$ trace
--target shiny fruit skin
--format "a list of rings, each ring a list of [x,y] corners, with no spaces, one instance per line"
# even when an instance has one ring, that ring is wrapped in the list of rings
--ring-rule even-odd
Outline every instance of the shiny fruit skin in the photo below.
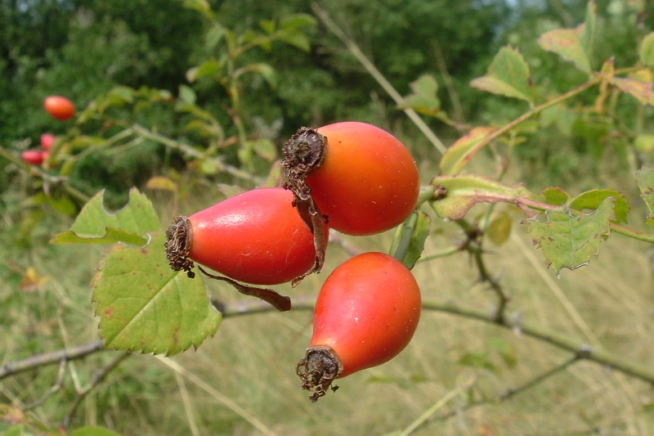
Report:
[[[38,150],[27,150],[22,152],[21,159],[25,162],[32,165],[41,165],[44,160],[44,156],[42,151]]]
[[[410,341],[417,327],[421,312],[421,297],[418,285],[411,272],[396,259],[383,253],[369,252],[353,257],[336,268],[326,280],[321,289],[316,304],[313,321],[313,333],[310,346],[329,346],[339,359],[343,369],[336,377],[341,378],[358,371],[379,365],[391,359],[401,352]]]
[[[47,151],[50,150],[50,149],[56,138],[55,135],[46,133],[41,135],[40,139],[40,143],[43,149]]]
[[[227,199],[209,208],[189,216],[191,231],[190,259],[236,280],[252,284],[270,285],[288,282],[309,270],[314,263],[315,253],[313,235],[292,204],[293,196],[291,192],[281,188],[265,188],[248,191]]]
[[[307,175],[306,182],[311,188],[313,198],[321,213],[327,216],[329,226],[343,233],[353,235],[368,235],[382,232],[397,226],[407,218],[416,206],[420,185],[419,174],[415,163],[408,149],[398,140],[388,132],[369,124],[358,122],[340,122],[315,129],[327,138],[326,155],[321,166]]]
[[[46,111],[54,118],[61,121],[66,121],[73,117],[75,113],[75,108],[72,102],[68,99],[64,97],[60,96],[50,96],[45,99],[43,104]]]

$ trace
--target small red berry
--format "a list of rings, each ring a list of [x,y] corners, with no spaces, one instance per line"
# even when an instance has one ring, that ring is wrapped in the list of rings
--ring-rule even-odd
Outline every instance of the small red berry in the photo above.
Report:
[[[46,133],[41,135],[40,140],[41,146],[42,146],[44,150],[50,150],[50,149],[56,138],[53,134]]]
[[[34,165],[41,165],[44,160],[43,152],[39,150],[27,150],[21,153],[21,157],[23,161],[29,164]]]
[[[66,121],[73,117],[75,113],[75,108],[72,102],[68,99],[64,97],[60,96],[50,96],[45,99],[43,104],[46,111],[54,118],[61,121]]]

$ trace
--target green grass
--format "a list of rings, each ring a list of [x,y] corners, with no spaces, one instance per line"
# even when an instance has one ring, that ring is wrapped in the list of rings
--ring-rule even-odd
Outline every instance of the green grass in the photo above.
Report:
[[[339,380],[340,389],[312,405],[293,371],[310,339],[310,311],[237,316],[225,319],[217,334],[199,347],[164,361],[149,355],[131,355],[79,406],[72,426],[93,425],[108,426],[125,435],[332,435],[383,434],[403,430],[452,391],[471,382],[471,387],[456,395],[430,416],[412,435],[523,435],[612,434],[645,435],[654,433],[654,412],[644,407],[654,401],[654,393],[647,383],[583,360],[504,402],[495,401],[499,396],[568,360],[570,354],[519,333],[447,313],[425,311],[414,339],[404,352],[387,364]],[[601,255],[588,266],[574,271],[564,270],[559,280],[545,265],[540,252],[532,246],[517,213],[513,215],[515,237],[499,248],[488,244],[487,260],[490,271],[501,276],[501,282],[511,296],[508,316],[529,320],[650,366],[654,360],[651,247],[614,234],[602,247]],[[103,250],[97,247],[47,245],[43,237],[30,248],[3,245],[0,257],[6,259],[0,267],[0,364],[64,347],[82,344],[98,338],[88,283]],[[418,264],[414,270],[426,299],[455,302],[490,311],[495,303],[494,294],[478,281],[476,271],[466,253]],[[74,397],[74,382],[85,385],[99,368],[111,361],[117,352],[102,352],[67,365],[62,388],[30,411],[34,420],[55,428],[68,411]],[[57,381],[56,364],[0,381],[0,404],[31,405]],[[281,285],[276,289],[291,296],[314,295],[329,272],[349,256],[341,246],[331,244],[324,272],[310,277],[295,289]],[[428,239],[425,256],[445,249],[459,237],[454,224],[435,222],[435,228],[443,230]],[[8,267],[8,263],[24,270],[31,267],[49,280],[30,293],[19,290],[20,274]],[[376,237],[346,239],[363,250],[386,251],[392,235],[388,233]],[[223,285],[210,283],[213,294],[225,302],[244,298]],[[463,410],[470,398],[487,402],[469,410]],[[65,222],[47,224],[56,232],[66,226]],[[461,365],[460,360],[465,357],[478,365]],[[170,205],[163,201],[160,208],[165,216]],[[456,416],[446,419],[439,418],[454,411]]]

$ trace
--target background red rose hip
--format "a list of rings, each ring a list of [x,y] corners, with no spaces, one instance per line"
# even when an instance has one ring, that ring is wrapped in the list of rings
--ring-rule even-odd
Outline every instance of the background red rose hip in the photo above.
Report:
[[[46,133],[41,135],[40,139],[40,143],[44,150],[49,151],[56,138],[53,134]]]
[[[75,108],[72,102],[68,99],[64,97],[60,96],[50,96],[45,99],[43,104],[46,111],[54,118],[61,121],[66,121],[73,117],[75,113]]]
[[[42,151],[38,150],[27,150],[22,152],[21,159],[25,162],[34,165],[41,165],[45,159]]]

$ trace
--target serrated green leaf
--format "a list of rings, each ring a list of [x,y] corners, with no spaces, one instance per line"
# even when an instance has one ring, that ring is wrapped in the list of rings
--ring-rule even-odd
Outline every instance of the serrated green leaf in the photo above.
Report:
[[[634,141],[634,146],[639,152],[646,153],[650,152],[654,150],[654,135],[650,134],[641,134],[636,137]]]
[[[588,264],[592,255],[597,257],[600,243],[610,235],[610,223],[614,218],[612,199],[607,198],[602,203],[593,213],[576,216],[568,212],[549,211],[545,213],[545,221],[541,222],[535,219],[524,221],[528,226],[528,231],[532,237],[534,244],[541,248],[548,266],[551,265],[558,275],[562,268],[575,269]]]
[[[191,279],[183,272],[175,272],[168,266],[164,248],[165,236],[163,232],[152,233],[152,241],[147,247],[135,248],[117,244],[111,248],[101,262],[92,281],[93,293],[92,301],[96,304],[96,315],[100,317],[100,336],[105,339],[106,348],[139,351],[146,353],[173,355],[192,347],[197,347],[208,337],[216,333],[223,316],[210,304],[208,292],[201,279]]]
[[[430,203],[435,212],[442,218],[457,220],[463,218],[470,208],[479,203],[509,202],[520,207],[524,206],[525,202],[540,201],[539,197],[520,184],[505,185],[493,179],[481,175],[465,174],[467,175],[439,176],[433,179],[430,184],[437,187],[437,192],[443,192],[443,197]],[[523,207],[523,212],[530,213],[528,209]]]
[[[565,204],[570,200],[570,196],[567,192],[560,188],[556,187],[548,187],[543,190],[542,194],[545,203],[552,205],[561,206]]]
[[[645,65],[650,66],[654,65],[654,31],[645,36],[641,42],[639,49],[639,54],[641,62]]]
[[[494,245],[499,246],[503,245],[508,239],[510,235],[512,226],[512,221],[510,215],[505,212],[502,212],[495,217],[491,222],[486,232],[489,238]]]
[[[595,210],[608,198],[613,198],[613,203],[615,218],[618,223],[626,223],[629,210],[629,205],[625,197],[620,193],[618,191],[606,189],[597,189],[582,193],[570,201],[569,206],[572,210],[583,211],[587,209]]]
[[[295,14],[291,14],[284,16],[280,19],[279,25],[282,29],[286,30],[290,30],[297,29],[303,27],[312,26],[317,24],[317,20],[312,16],[308,14],[300,13]]]
[[[415,81],[410,83],[412,93],[404,98],[402,103],[397,107],[400,109],[407,109],[409,108],[423,114],[432,115],[436,114],[440,109],[440,101],[436,95],[438,88],[438,84],[435,78],[431,75],[423,75]]]
[[[72,432],[70,436],[120,436],[120,434],[105,428],[92,426],[84,427],[77,429]]]
[[[191,105],[195,104],[196,100],[196,95],[195,91],[191,88],[185,85],[180,85],[179,88],[179,99],[186,104]]]
[[[510,46],[506,46],[501,48],[493,60],[486,75],[475,79],[470,84],[474,87],[489,92],[515,98],[521,99],[531,103],[533,102],[531,88],[532,88],[530,71],[528,66],[520,52]]]
[[[543,49],[557,54],[567,61],[572,62],[577,68],[586,73],[590,74],[592,70],[590,61],[582,44],[580,34],[584,33],[584,25],[581,25],[574,29],[560,29],[547,32],[539,37],[537,42]]]
[[[636,98],[641,104],[647,104],[654,105],[654,97],[653,82],[644,82],[637,80],[626,78],[615,77],[608,79],[609,83],[610,83],[620,89],[620,90],[629,94]]]
[[[654,167],[643,167],[635,173],[636,182],[649,213],[647,220],[647,224],[654,229]]]
[[[136,188],[131,188],[129,195],[129,202],[125,207],[115,212],[107,212],[104,207],[103,195],[104,191],[99,192],[83,207],[69,231],[56,235],[50,243],[108,243],[123,242],[131,245],[142,246],[148,242],[148,237],[145,233],[160,230],[160,223],[156,212],[147,197],[139,192]]]
[[[451,175],[459,173],[468,163],[480,149],[479,145],[481,141],[498,129],[494,127],[476,127],[449,147],[441,160],[440,165],[441,172],[446,175]]]

